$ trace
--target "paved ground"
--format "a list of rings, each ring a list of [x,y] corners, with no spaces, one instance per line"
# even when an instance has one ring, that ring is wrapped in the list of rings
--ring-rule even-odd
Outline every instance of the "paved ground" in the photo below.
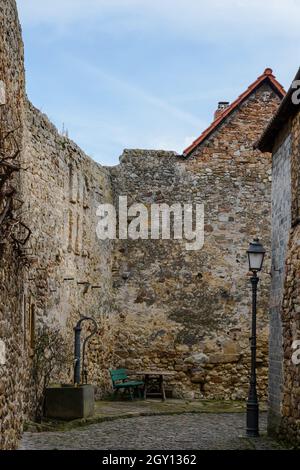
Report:
[[[39,433],[25,432],[20,449],[81,449],[134,450],[144,449],[149,450],[199,450],[206,449],[268,449],[275,450],[279,448],[278,444],[266,436],[266,413],[262,413],[260,420],[260,425],[262,437],[255,439],[248,439],[244,437],[245,423],[245,413],[186,413],[172,416],[141,416],[124,419],[117,419],[87,426],[64,432],[43,432]]]
[[[31,422],[27,423],[26,430],[34,432],[37,431],[69,431],[74,429],[75,427],[84,426],[88,424],[97,424],[104,421],[121,418],[126,418],[142,416],[165,415],[192,413],[240,413],[246,410],[246,401],[191,400],[193,401],[178,399],[169,399],[164,402],[158,399],[136,400],[128,400],[101,400],[95,402],[95,412],[93,416],[86,418],[73,420],[68,422],[53,420],[45,420],[40,424]],[[266,403],[260,403],[260,411],[263,412],[267,410]]]

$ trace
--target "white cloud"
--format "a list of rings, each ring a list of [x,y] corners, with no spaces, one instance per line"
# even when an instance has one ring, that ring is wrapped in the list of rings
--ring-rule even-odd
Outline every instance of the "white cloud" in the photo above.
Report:
[[[134,100],[139,101],[143,104],[147,104],[164,112],[170,116],[196,127],[201,128],[204,123],[197,117],[171,104],[160,97],[156,96],[139,86],[128,82],[102,70],[98,67],[83,61],[75,60],[73,62],[79,70],[84,71],[87,83],[90,81],[89,77],[99,81],[104,82],[111,88],[122,95],[128,96],[132,96]]]
[[[88,19],[94,19],[107,13],[113,11],[127,11],[133,7],[138,7],[141,2],[138,0],[42,0],[17,0],[18,7],[21,14],[22,20],[26,23],[49,23],[71,23]]]
[[[112,96],[117,95],[124,107],[128,106],[128,115],[123,113],[121,118],[113,104],[105,111],[105,122],[96,122],[101,110],[101,99],[95,99],[95,121],[91,116],[93,102],[85,116],[81,116],[80,122],[75,122],[77,114],[66,116],[66,106],[61,108],[59,119],[74,131],[74,138],[99,156],[111,153],[110,146],[126,147],[133,146],[169,148],[180,151],[191,143],[209,123],[201,120],[193,114],[199,111],[210,120],[216,100],[233,98],[244,89],[237,90],[236,81],[230,82],[230,77],[240,73],[246,87],[265,66],[274,67],[275,73],[285,74],[286,85],[290,83],[299,57],[300,31],[299,25],[300,11],[300,0],[98,0],[17,0],[22,26],[28,32],[43,41],[58,42],[62,56],[64,49],[64,34],[68,35],[75,47],[66,61],[69,65],[74,60],[74,68],[87,83],[95,82],[95,92],[104,95],[108,90]],[[102,39],[101,32],[112,34],[113,41],[107,39],[107,47],[120,47],[120,42],[114,42],[115,34],[122,38],[128,31],[139,32],[130,36],[129,43],[140,40],[147,47],[148,43],[142,35],[150,35],[149,45],[153,38],[173,49],[176,58],[176,46],[183,43],[188,56],[185,66],[189,66],[188,75],[184,72],[182,80],[186,82],[186,87],[176,87],[181,78],[179,65],[176,70],[175,85],[168,90],[166,86],[155,88],[156,80],[150,92],[138,73],[124,73],[128,77],[123,80],[121,67],[115,67],[99,54],[98,66],[90,64],[86,58],[76,65],[74,57],[82,57],[82,49],[76,48],[82,38],[90,38],[95,50]],[[215,77],[211,86],[204,86],[201,74]],[[145,112],[141,122],[133,113],[140,106]],[[128,58],[128,71],[132,70],[132,57],[129,48],[125,48]],[[157,65],[154,60],[149,73],[155,75]],[[53,69],[53,76],[63,74],[64,70]],[[143,68],[143,58],[139,58],[140,63],[133,62],[138,67]],[[35,25],[40,27],[35,35]],[[55,54],[57,44],[52,47]],[[260,44],[264,50],[260,55]],[[180,51],[180,61],[184,54]],[[97,126],[91,126],[91,122],[95,122]],[[112,68],[113,74],[106,71]],[[48,30],[42,26],[51,26]],[[223,50],[226,57],[223,62]],[[193,137],[184,137],[196,133]]]
[[[194,141],[196,137],[186,137],[180,132],[174,133],[172,129],[165,129],[163,126],[154,132],[151,128],[138,129],[130,123],[112,121],[106,117],[102,119],[95,114],[91,117],[90,115],[74,113],[67,114],[63,111],[58,120],[66,122],[65,126],[69,132],[69,137],[79,144],[91,157],[102,164],[117,164],[120,156],[124,148],[144,148],[166,150],[172,150],[180,153]]]
[[[78,22],[89,27],[91,23],[99,22],[104,29],[106,24],[101,24],[101,20],[110,15],[115,16],[114,21],[107,23],[107,27],[112,29],[118,27],[142,30],[151,32],[160,25],[173,31],[174,35],[179,34],[196,37],[204,36],[209,40],[216,40],[221,37],[231,37],[240,32],[249,37],[254,36],[256,30],[265,35],[276,35],[299,38],[300,34],[299,24],[300,12],[300,2],[295,0],[202,0],[63,0],[17,0],[23,24],[49,24],[59,27],[69,27]]]

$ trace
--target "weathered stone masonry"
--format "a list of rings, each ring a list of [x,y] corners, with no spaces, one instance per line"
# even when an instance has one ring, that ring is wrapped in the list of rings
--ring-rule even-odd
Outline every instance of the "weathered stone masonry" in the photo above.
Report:
[[[280,414],[280,407],[282,388],[282,371],[283,365],[281,311],[285,271],[285,262],[289,232],[291,224],[291,177],[290,158],[286,158],[291,153],[291,134],[280,137],[284,140],[282,144],[273,155],[272,198],[272,260],[271,271],[272,275],[270,301],[270,329],[269,350],[270,354],[269,365],[269,428],[277,427],[278,422],[278,417]]]
[[[188,159],[172,152],[140,151],[126,151],[118,167],[106,169],[93,162],[70,140],[60,136],[48,120],[30,104],[26,103],[26,127],[24,135],[24,166],[28,169],[23,174],[21,187],[24,201],[24,221],[34,229],[29,245],[32,261],[23,285],[24,324],[28,326],[33,311],[36,323],[60,324],[62,335],[68,339],[71,350],[73,339],[73,327],[81,314],[92,314],[101,326],[99,336],[90,349],[89,364],[89,378],[103,395],[109,388],[108,366],[124,366],[131,369],[153,367],[174,370],[176,375],[170,383],[175,396],[243,398],[247,393],[249,305],[249,290],[246,277],[245,252],[249,239],[258,232],[268,246],[269,235],[266,220],[269,214],[270,196],[270,158],[252,151],[252,145],[281,99],[270,85],[267,76],[251,94]],[[118,195],[128,195],[128,202],[204,203],[206,212],[206,244],[201,252],[186,251],[183,243],[160,241],[99,242],[96,237],[96,208],[102,202],[117,201]],[[267,323],[266,312],[268,283],[266,279],[261,288],[261,310],[259,320],[261,334],[259,386],[261,395],[266,395],[267,362]],[[256,211],[254,215],[251,205],[253,188],[256,192]],[[70,379],[66,370],[61,379]]]
[[[5,240],[0,240],[1,245],[0,266],[0,340],[5,352],[4,363],[0,363],[0,449],[11,449],[16,445],[20,436],[23,419],[23,394],[25,378],[25,371],[23,359],[23,328],[21,312],[21,298],[20,294],[22,287],[23,268],[11,244],[5,244]],[[5,105],[0,108],[2,126],[6,132],[18,128],[14,133],[17,145],[21,148],[23,127],[24,80],[23,57],[23,48],[15,1],[0,0],[0,78],[5,85]],[[15,188],[19,188],[19,181],[17,175],[13,183]]]
[[[144,241],[119,241],[114,252],[114,294],[121,319],[117,354],[120,358],[118,364],[134,370],[153,367],[177,371],[170,383],[176,396],[195,398],[203,397],[218,398],[245,398],[248,388],[250,291],[246,274],[247,270],[245,254],[249,240],[258,234],[268,249],[270,245],[270,220],[271,164],[270,157],[253,150],[253,145],[277,108],[280,98],[266,78],[230,116],[187,157],[181,157],[171,152],[125,151],[118,167],[112,169],[114,195],[128,195],[128,203],[141,202],[148,206],[152,203],[205,203],[205,245],[201,251],[186,251],[185,242],[148,240]],[[267,263],[260,284],[258,379],[260,396],[267,396],[268,310],[269,267]]]
[[[283,385],[282,408],[282,419],[280,429],[280,435],[291,440],[300,445],[300,376],[299,365],[292,363],[292,356],[293,352],[292,345],[293,341],[300,339],[300,297],[299,284],[300,262],[300,247],[299,242],[300,238],[299,217],[299,178],[300,174],[299,169],[300,141],[300,114],[298,110],[297,116],[293,118],[291,130],[292,142],[291,161],[292,183],[292,225],[286,257],[286,271],[283,302],[282,320],[283,334]]]
[[[0,1],[0,79],[4,82],[7,102],[1,109],[7,130],[19,128],[14,134],[21,151],[20,163],[23,169],[14,183],[18,191],[18,198],[23,201],[21,212],[23,222],[31,228],[32,235],[25,249],[27,266],[18,258],[10,245],[1,246],[0,287],[0,330],[1,350],[5,348],[5,364],[0,364],[0,449],[8,449],[16,446],[21,432],[24,415],[31,416],[34,405],[31,400],[31,366],[33,337],[41,323],[60,327],[62,338],[67,339],[70,351],[73,346],[73,326],[82,314],[95,317],[99,326],[98,338],[94,339],[94,347],[88,358],[89,366],[89,380],[99,386],[101,394],[108,390],[107,367],[111,364],[115,340],[112,336],[114,320],[110,316],[113,306],[111,294],[111,242],[100,243],[96,236],[96,210],[99,203],[112,201],[110,178],[108,171],[88,158],[73,142],[59,135],[48,119],[32,106],[25,97],[24,86],[23,48],[15,1]],[[70,381],[72,377],[72,364],[69,369],[63,370],[60,377],[52,377],[57,380]]]
[[[269,431],[300,446],[300,370],[298,365],[292,361],[293,349],[293,341],[300,340],[300,293],[299,289],[300,255],[299,203],[300,199],[299,183],[300,179],[299,163],[300,159],[300,117],[299,106],[292,103],[293,88],[290,88],[277,113],[260,140],[258,146],[262,151],[273,151],[273,166],[274,170],[272,200],[273,215],[272,228],[273,232],[272,301],[271,309],[270,368],[270,398]],[[300,79],[300,70],[295,78]]]
[[[252,146],[275,111],[284,93],[269,69],[245,92],[239,100],[221,114],[202,140],[182,157],[173,152],[132,150],[125,151],[117,168],[105,168],[92,161],[70,140],[60,135],[47,118],[30,104],[25,96],[22,43],[14,0],[0,0],[1,40],[0,47],[0,79],[6,84],[8,122],[20,124],[17,138],[22,148],[21,157],[22,171],[17,182],[20,197],[24,202],[22,209],[23,220],[33,231],[26,248],[28,267],[24,267],[8,247],[1,257],[0,278],[1,287],[0,324],[1,337],[6,345],[6,364],[0,367],[0,448],[11,448],[16,446],[22,425],[23,415],[30,416],[32,409],[30,390],[31,382],[32,337],[41,323],[58,326],[71,351],[73,344],[73,326],[81,315],[93,315],[98,322],[99,331],[88,353],[89,381],[95,384],[100,396],[111,390],[107,367],[148,368],[170,369],[176,374],[169,384],[177,397],[244,398],[248,387],[250,289],[247,281],[245,251],[251,238],[258,234],[266,246],[270,246],[270,222],[271,166],[270,157],[253,150]],[[100,203],[116,201],[119,195],[128,195],[128,202],[157,203],[205,203],[205,247],[199,252],[185,250],[185,242],[160,240],[101,242],[96,238],[97,208]],[[267,265],[260,284],[258,380],[260,396],[265,396],[267,385],[267,314],[269,278]],[[71,381],[72,376],[71,365],[53,380]]]
[[[73,346],[73,328],[82,314],[95,317],[99,327],[99,339],[95,340],[92,357],[88,357],[89,369],[89,380],[98,385],[103,391],[107,390],[107,369],[114,344],[114,339],[110,338],[113,322],[110,318],[113,306],[111,273],[112,241],[99,242],[96,235],[97,209],[100,203],[112,201],[110,178],[108,171],[88,158],[72,141],[60,135],[46,117],[27,102],[25,140],[23,160],[27,171],[23,173],[21,188],[25,202],[24,209],[24,219],[28,225],[34,225],[34,230],[29,244],[30,254],[33,259],[24,282],[24,314],[26,323],[30,322],[30,316],[34,310],[36,326],[44,322],[54,326],[59,324],[63,337],[68,339],[71,353]],[[65,371],[65,380],[69,381],[72,375]]]

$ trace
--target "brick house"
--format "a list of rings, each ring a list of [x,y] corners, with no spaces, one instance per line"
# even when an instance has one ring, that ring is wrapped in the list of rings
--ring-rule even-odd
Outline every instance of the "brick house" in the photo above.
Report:
[[[300,290],[299,286],[300,268],[299,262],[300,256],[300,114],[300,105],[296,101],[299,94],[292,85],[274,117],[257,144],[257,148],[263,152],[272,152],[273,179],[272,188],[272,268],[270,322],[270,345],[269,392],[269,428],[270,432],[279,434],[293,441],[300,443],[300,366],[293,362],[292,355],[296,348],[294,341],[300,340]],[[294,80],[300,80],[300,68]]]

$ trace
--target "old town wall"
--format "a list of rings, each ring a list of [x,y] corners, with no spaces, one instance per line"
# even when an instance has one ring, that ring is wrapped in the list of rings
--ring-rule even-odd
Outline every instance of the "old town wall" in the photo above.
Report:
[[[74,340],[73,328],[82,315],[92,316],[98,324],[98,333],[93,342],[93,347],[88,349],[88,381],[98,385],[103,394],[107,388],[107,369],[110,363],[114,344],[110,315],[112,310],[111,279],[111,255],[112,245],[110,241],[99,242],[96,231],[98,219],[96,214],[99,203],[112,201],[110,178],[107,170],[91,160],[69,139],[60,135],[47,118],[29,103],[26,104],[26,125],[23,164],[26,169],[22,179],[22,193],[25,201],[24,210],[24,220],[32,229],[32,234],[28,248],[28,255],[31,261],[24,283],[24,314],[28,332],[26,340],[29,348],[29,355],[34,353],[30,346],[35,340],[31,336],[37,334],[40,326],[46,324],[53,329],[58,327],[62,337],[67,343],[69,351],[72,356]],[[63,380],[69,382],[73,380],[73,361],[68,366],[64,366],[60,377],[52,377],[52,381]],[[34,332],[30,328],[30,323],[35,325]],[[83,337],[88,333],[84,330]]]
[[[267,84],[261,86],[187,159],[170,152],[125,151],[118,167],[112,169],[114,196],[127,195],[129,207],[133,202],[149,205],[153,203],[205,203],[205,244],[201,251],[185,250],[185,241],[163,240],[119,240],[114,255],[114,294],[120,315],[118,350],[119,364],[130,369],[156,368],[174,371],[174,376],[169,382],[176,396],[220,398],[243,398],[247,395],[249,364],[249,330],[250,294],[245,253],[250,239],[257,235],[270,250],[271,156],[252,150],[254,144],[279,104],[279,98]],[[269,261],[267,260],[261,279],[258,321],[259,333],[258,381],[260,395],[265,397],[267,393],[268,341]]]
[[[290,155],[291,175],[291,222],[288,247],[286,255],[285,278],[283,302],[282,307],[282,333],[283,355],[283,370],[282,401],[281,408],[282,418],[279,430],[280,436],[294,443],[299,446],[300,444],[300,373],[299,354],[293,358],[293,353],[297,352],[297,347],[293,347],[294,342],[300,340],[300,292],[299,288],[300,268],[300,230],[299,221],[300,193],[299,189],[300,173],[299,168],[300,132],[300,112],[292,119],[290,128],[291,152],[285,155],[287,160]]]
[[[289,126],[280,133],[273,156],[272,163],[272,252],[271,275],[270,310],[269,362],[269,417],[268,426],[270,432],[274,432],[278,427],[280,422],[282,399],[283,373],[282,323],[282,305],[284,290],[285,268],[285,263],[291,223],[291,164],[290,160],[291,148],[291,136]]]
[[[21,311],[21,299],[23,268],[12,244],[6,239],[0,239],[0,347],[1,351],[0,368],[0,449],[12,449],[16,446],[21,433],[23,418],[23,402],[25,371],[23,356],[23,325]],[[0,79],[1,83],[0,130],[2,138],[8,132],[13,131],[10,138],[6,139],[6,144],[8,151],[22,149],[24,80],[23,53],[23,47],[15,2],[11,0],[0,0]],[[19,191],[19,179],[16,173],[13,181],[9,181],[9,185]],[[17,192],[16,197],[20,197]]]
[[[97,385],[100,396],[111,390],[108,369],[111,365],[131,369],[156,368],[175,372],[169,384],[176,396],[191,398],[245,398],[248,386],[249,358],[249,328],[250,294],[245,253],[249,240],[258,234],[268,250],[270,246],[270,221],[271,167],[270,157],[253,150],[253,144],[278,106],[279,98],[266,83],[249,96],[203,144],[197,147],[188,159],[171,152],[133,150],[125,151],[117,168],[105,168],[92,161],[69,139],[59,134],[48,118],[30,104],[24,94],[23,49],[15,2],[11,0],[0,0],[1,41],[0,58],[0,79],[5,85],[7,101],[2,109],[6,128],[15,128],[15,142],[20,146],[22,171],[15,182],[22,202],[22,219],[32,232],[21,263],[10,245],[2,247],[0,277],[1,289],[0,322],[1,340],[6,352],[4,364],[0,364],[0,448],[16,447],[22,426],[23,414],[31,415],[33,406],[31,393],[26,394],[28,405],[23,409],[24,388],[31,392],[31,364],[37,334],[42,323],[59,330],[71,353],[73,346],[73,327],[82,314],[93,316],[98,323],[98,333],[88,351],[88,380]],[[200,251],[186,250],[186,240],[99,241],[96,235],[97,209],[100,203],[118,202],[118,195],[128,196],[128,205],[134,202],[143,203],[149,208],[152,203],[203,203],[205,208],[205,245]],[[267,386],[267,324],[269,269],[268,262],[261,277],[258,321],[259,333],[258,379],[260,396],[265,397]],[[70,362],[53,380],[71,382],[74,363]]]
[[[269,404],[268,428],[270,433],[274,434],[294,445],[300,447],[300,429],[299,425],[300,409],[300,378],[299,359],[300,329],[299,314],[300,310],[299,299],[299,285],[300,259],[299,243],[300,171],[299,159],[300,143],[300,123],[299,102],[294,94],[300,74],[300,68],[296,75],[295,80],[287,93],[274,117],[270,122],[257,144],[257,148],[264,152],[272,151],[273,157],[272,216],[272,265],[271,269],[272,281],[271,286],[270,335]]]

